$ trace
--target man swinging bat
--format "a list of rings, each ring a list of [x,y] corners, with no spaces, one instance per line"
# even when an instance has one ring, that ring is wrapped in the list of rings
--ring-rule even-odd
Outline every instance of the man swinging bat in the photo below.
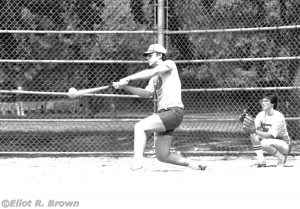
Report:
[[[157,138],[155,141],[155,150],[158,160],[164,162],[189,167],[196,170],[205,170],[206,166],[202,165],[198,162],[184,157],[176,153],[169,152],[172,140],[172,136],[174,131],[182,122],[184,111],[184,106],[181,97],[181,84],[175,62],[168,60],[164,61],[163,58],[167,51],[161,44],[152,44],[144,54],[148,62],[150,68],[124,78],[117,82],[113,82],[113,86],[117,89],[123,89],[133,94],[143,97],[150,97],[155,93],[154,86],[156,84],[158,103],[158,113],[147,117],[136,124],[134,128],[134,154],[133,163],[131,167],[132,170],[137,170],[143,167],[143,155],[147,137],[145,135],[157,132]],[[149,79],[149,83],[145,89],[128,85],[131,80]]]

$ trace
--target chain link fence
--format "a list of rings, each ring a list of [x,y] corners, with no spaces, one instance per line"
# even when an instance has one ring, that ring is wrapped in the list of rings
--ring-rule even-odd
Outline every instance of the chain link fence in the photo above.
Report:
[[[260,111],[259,101],[263,93],[274,90],[280,98],[278,108],[286,116],[289,131],[295,145],[293,153],[297,152],[298,137],[300,128],[299,124],[300,40],[299,32],[300,22],[300,2],[291,0],[283,1],[275,0],[101,0],[1,0],[0,27],[0,152],[47,152],[130,153],[133,149],[133,127],[136,122],[154,112],[153,100],[138,98],[123,91],[110,89],[94,94],[71,99],[64,95],[70,87],[81,89],[103,86],[147,67],[141,53],[145,51],[150,44],[163,41],[169,51],[167,58],[174,60],[177,64],[182,82],[183,100],[185,107],[185,116],[182,124],[174,134],[173,149],[186,153],[214,153],[233,152],[244,153],[252,150],[248,136],[244,134],[238,121],[238,115],[246,108],[253,116]],[[148,81],[136,81],[133,85],[144,87]],[[153,145],[153,136],[149,136],[147,148],[151,149]],[[158,13],[159,9],[163,10],[163,19]]]

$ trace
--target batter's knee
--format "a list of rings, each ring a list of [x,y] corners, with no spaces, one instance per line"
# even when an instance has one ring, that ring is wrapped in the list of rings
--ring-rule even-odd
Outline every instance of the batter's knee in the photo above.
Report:
[[[169,152],[167,153],[159,152],[155,154],[157,155],[156,156],[159,161],[164,162],[168,162],[169,156]]]
[[[137,131],[142,131],[140,130],[144,131],[144,128],[142,123],[141,122],[137,122],[134,127],[134,130]]]

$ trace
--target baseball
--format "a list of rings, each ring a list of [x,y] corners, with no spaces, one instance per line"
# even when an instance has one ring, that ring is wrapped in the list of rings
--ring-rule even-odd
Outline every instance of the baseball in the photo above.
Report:
[[[77,92],[77,89],[73,87],[69,89],[68,92],[70,97],[75,97]]]

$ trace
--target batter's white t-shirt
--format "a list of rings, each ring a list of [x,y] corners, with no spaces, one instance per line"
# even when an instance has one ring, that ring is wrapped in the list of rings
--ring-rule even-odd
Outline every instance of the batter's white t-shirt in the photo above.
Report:
[[[158,110],[165,109],[173,107],[177,107],[184,108],[181,97],[181,82],[179,77],[177,68],[175,62],[170,60],[167,60],[163,62],[159,65],[166,65],[170,70],[158,76],[155,76],[150,79],[148,84],[146,88],[145,89],[151,92],[154,92],[154,84],[156,83],[157,94],[158,100]]]

